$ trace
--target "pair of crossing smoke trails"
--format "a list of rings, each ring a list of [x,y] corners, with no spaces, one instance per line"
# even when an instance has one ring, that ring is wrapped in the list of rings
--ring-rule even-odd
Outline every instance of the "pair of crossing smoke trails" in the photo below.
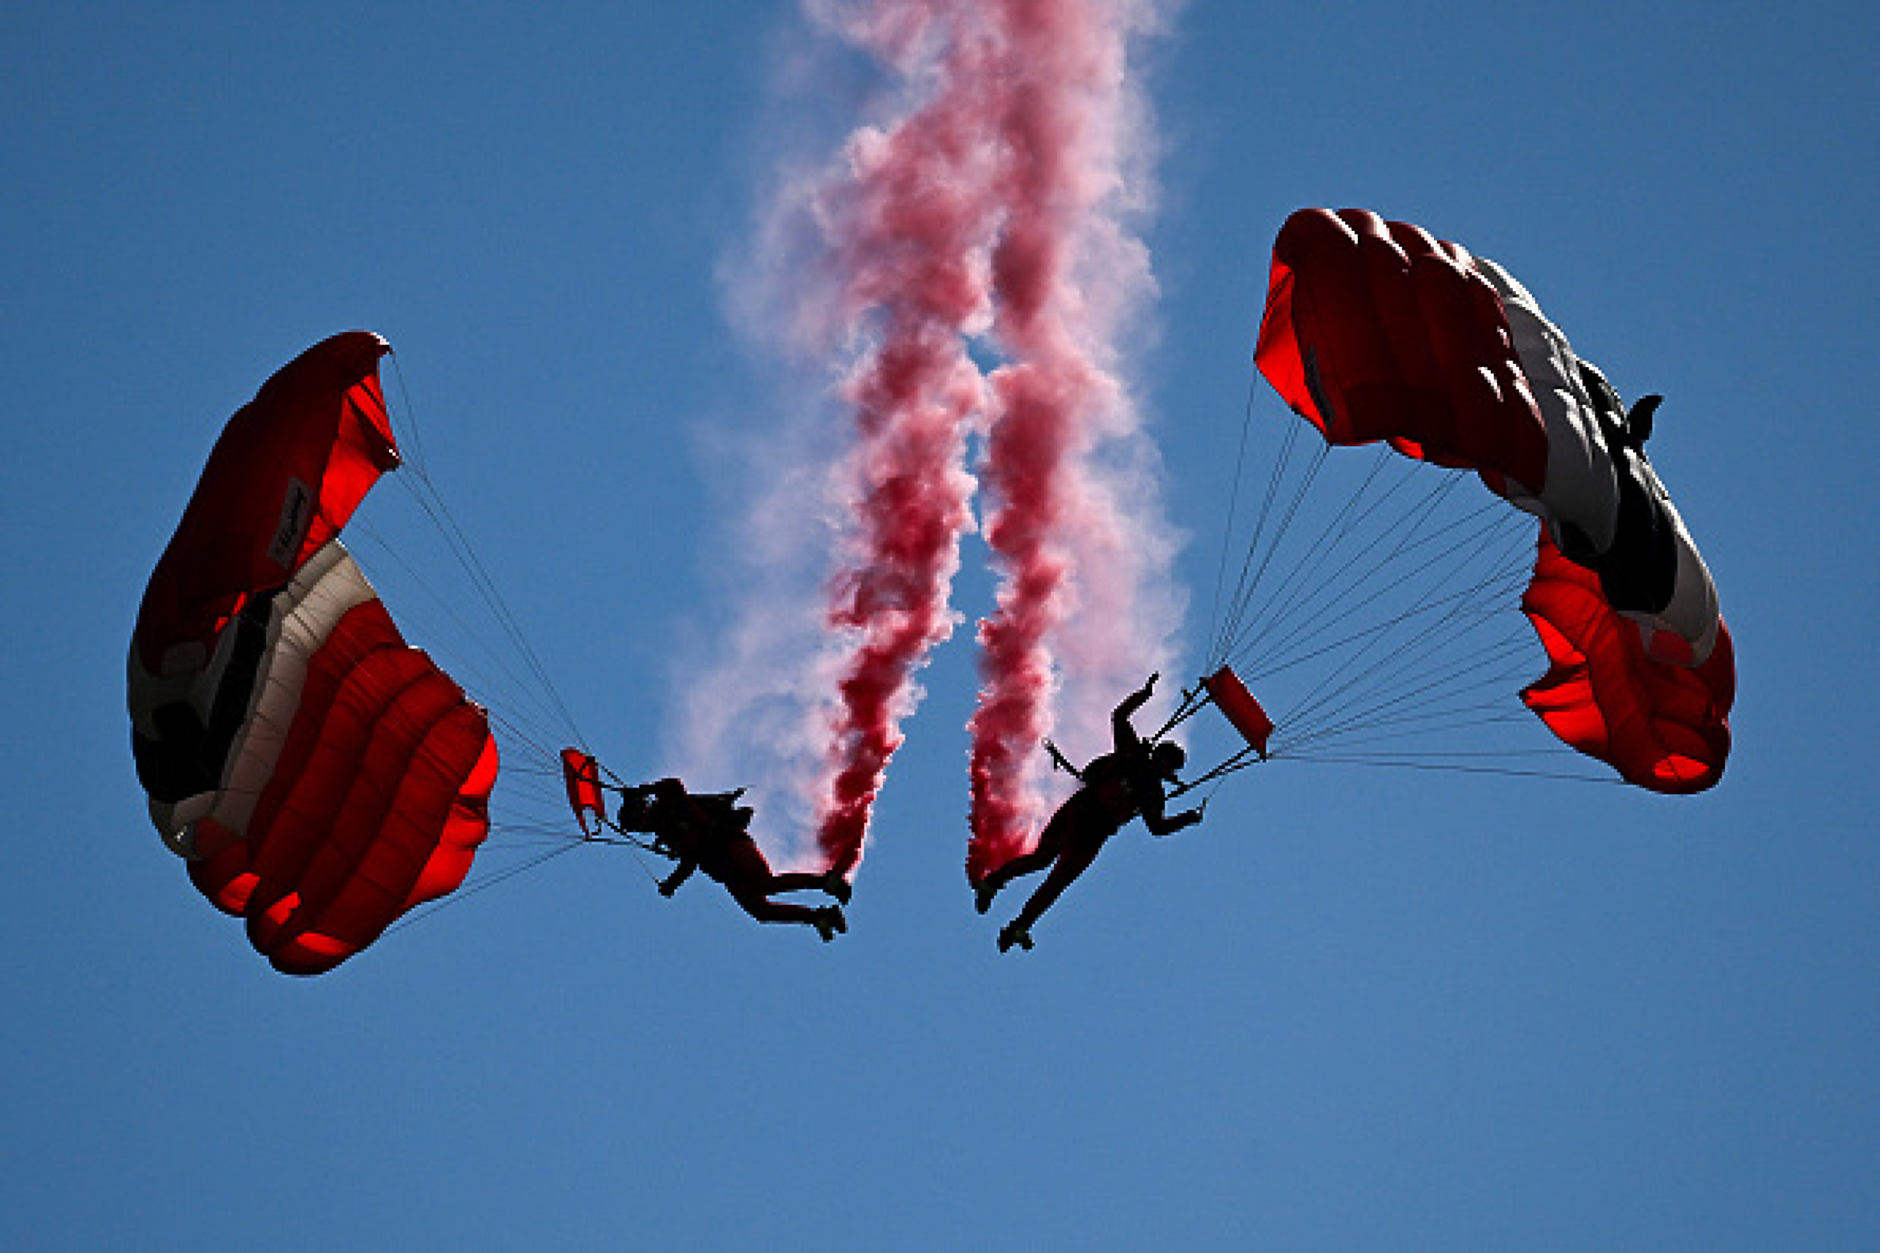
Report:
[[[784,188],[773,238],[811,241],[766,263],[787,278],[789,306],[772,313],[839,361],[836,394],[852,431],[845,454],[815,495],[840,518],[816,638],[786,660],[747,631],[715,679],[698,688],[686,757],[704,771],[746,766],[776,747],[737,741],[771,725],[751,712],[779,673],[813,676],[796,731],[780,738],[810,746],[804,759],[786,763],[816,846],[803,855],[848,874],[860,860],[872,808],[920,693],[915,677],[958,621],[949,599],[977,499],[997,580],[996,606],[976,627],[981,687],[971,722],[969,875],[1005,859],[1028,841],[1041,814],[1037,745],[1052,732],[1056,707],[1081,722],[1162,662],[1178,613],[1153,456],[1118,368],[1120,341],[1152,289],[1146,252],[1128,220],[1144,195],[1145,110],[1128,71],[1130,46],[1151,30],[1160,6],[1119,0],[880,0],[817,12],[828,32],[877,67],[885,90],[830,163]],[[747,608],[746,623],[780,620],[772,598]]]

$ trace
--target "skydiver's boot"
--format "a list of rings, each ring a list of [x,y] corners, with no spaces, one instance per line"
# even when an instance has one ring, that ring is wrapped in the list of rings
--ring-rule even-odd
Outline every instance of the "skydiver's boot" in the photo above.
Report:
[[[824,876],[821,890],[844,906],[850,902],[852,894],[852,886],[841,872],[831,868]]]
[[[1003,927],[998,935],[998,947],[1000,952],[1006,952],[1015,944],[1028,952],[1033,949],[1033,942],[1027,929],[1014,922]]]
[[[974,883],[975,905],[976,912],[982,915],[988,913],[996,895],[1000,889],[1000,885],[989,876]]]
[[[837,933],[846,933],[846,922],[840,906],[828,906],[814,910],[810,923],[817,931],[822,941],[826,943],[831,941]]]

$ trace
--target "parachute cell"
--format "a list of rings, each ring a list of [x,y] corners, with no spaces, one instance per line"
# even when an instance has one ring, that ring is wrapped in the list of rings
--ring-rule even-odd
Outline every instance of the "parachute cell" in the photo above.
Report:
[[[1256,350],[1257,366],[1292,408],[1313,423],[1333,445],[1358,445],[1384,439],[1408,456],[1478,471],[1503,495],[1502,477],[1537,490],[1546,476],[1547,438],[1494,290],[1476,271],[1469,253],[1404,223],[1387,223],[1367,211],[1308,209],[1292,215],[1276,239],[1268,299]]]
[[[1730,709],[1734,693],[1734,664],[1730,636],[1719,621],[1717,641],[1702,664],[1679,664],[1677,658],[1655,658],[1635,624],[1611,609],[1594,574],[1562,556],[1543,532],[1534,578],[1521,601],[1549,657],[1550,671],[1522,691],[1522,699],[1566,744],[1611,764],[1631,783],[1665,793],[1697,792],[1713,785],[1720,775],[1731,744],[1728,725],[1721,712]],[[1682,640],[1676,636],[1654,635],[1654,639]]]
[[[407,645],[337,534],[381,473],[399,465],[376,370],[387,344],[368,332],[348,332],[320,343],[279,371],[226,426],[144,596],[130,652],[128,692],[134,755],[157,831],[189,864],[190,879],[217,907],[246,920],[251,941],[280,971],[319,974],[367,946],[407,909],[459,887],[488,829],[487,803],[499,762],[485,713],[424,653]]]

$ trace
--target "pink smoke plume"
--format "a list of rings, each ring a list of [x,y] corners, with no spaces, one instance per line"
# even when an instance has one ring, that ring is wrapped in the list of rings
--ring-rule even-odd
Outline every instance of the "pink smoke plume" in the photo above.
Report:
[[[1123,407],[1122,387],[1108,371],[1110,327],[1087,296],[1091,284],[1113,288],[1130,278],[1129,251],[1112,247],[1117,223],[1105,209],[1122,192],[1122,96],[1129,25],[1114,5],[1068,2],[1003,5],[1007,39],[999,124],[1004,161],[997,193],[1007,215],[993,262],[995,335],[1011,361],[991,378],[997,399],[985,460],[986,486],[1000,504],[988,520],[987,540],[1004,572],[997,611],[980,625],[982,692],[973,722],[971,835],[966,870],[973,881],[1029,845],[1040,807],[1033,781],[1038,741],[1052,729],[1050,703],[1058,664],[1052,645],[1068,614],[1084,608],[1082,629],[1096,636],[1131,637],[1129,619],[1105,621],[1101,604],[1077,604],[1080,587],[1104,576],[1088,558],[1115,536],[1116,509],[1089,465],[1092,449]],[[1135,664],[1156,665],[1160,642],[1130,639],[1119,652],[1136,651]]]
[[[843,8],[830,25],[900,81],[911,103],[889,124],[860,127],[848,137],[843,168],[816,197],[851,341],[861,345],[842,392],[855,415],[854,526],[831,587],[829,622],[845,641],[818,804],[817,839],[827,864],[847,874],[859,860],[872,806],[918,696],[915,675],[954,624],[948,597],[977,484],[965,465],[970,438],[983,434],[988,541],[1000,577],[996,610],[980,624],[982,693],[972,722],[970,878],[1026,847],[1041,809],[1035,761],[1060,683],[1120,684],[1124,670],[1159,665],[1168,623],[1154,622],[1168,554],[1151,477],[1125,485],[1098,449],[1141,437],[1114,368],[1116,327],[1148,285],[1144,252],[1121,225],[1131,135],[1125,52],[1150,7],[1118,0],[875,0]],[[1068,676],[1062,639],[1071,613],[1080,616]],[[974,347],[1003,359],[988,377],[973,360]]]

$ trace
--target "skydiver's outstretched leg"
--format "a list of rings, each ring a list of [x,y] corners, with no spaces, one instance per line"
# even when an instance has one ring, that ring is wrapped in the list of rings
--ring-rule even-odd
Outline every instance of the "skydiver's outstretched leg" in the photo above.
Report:
[[[1040,845],[1030,852],[1015,856],[985,876],[976,887],[979,913],[986,912],[994,895],[1012,880],[1044,870],[1056,860],[1058,850],[1055,844],[1047,844],[1041,840]]]
[[[1056,861],[1064,845],[1067,834],[1075,824],[1072,806],[1067,802],[1053,816],[1040,833],[1037,845],[1032,851],[1012,857],[974,884],[976,911],[982,914],[988,912],[995,896],[1011,880],[1044,870]]]
[[[1077,832],[1067,838],[1048,875],[1027,900],[1017,917],[999,932],[1000,951],[1005,951],[1015,944],[1027,949],[1031,947],[1029,928],[1093,862],[1107,840],[1108,833]]]
[[[725,848],[725,859],[737,868],[730,872],[738,878],[762,884],[764,896],[773,896],[780,892],[826,892],[845,905],[849,903],[849,882],[840,872],[832,869],[817,875],[794,869],[782,875],[772,872],[769,861],[749,834],[740,836]]]
[[[755,884],[726,885],[733,897],[746,913],[761,923],[798,923],[813,927],[825,942],[831,940],[834,934],[846,932],[846,921],[839,906],[810,907],[787,902],[775,902],[761,892],[762,885]]]
[[[800,923],[814,927],[826,943],[834,934],[846,932],[846,921],[839,906],[813,907],[770,900],[770,894],[779,891],[825,887],[824,876],[795,873],[781,875],[773,874],[767,861],[753,839],[746,836],[727,846],[717,874],[746,913],[763,923]]]
[[[822,891],[846,905],[851,897],[850,886],[844,877],[832,870],[824,873],[792,872],[771,875],[766,891],[766,895],[784,892],[811,890]]]

